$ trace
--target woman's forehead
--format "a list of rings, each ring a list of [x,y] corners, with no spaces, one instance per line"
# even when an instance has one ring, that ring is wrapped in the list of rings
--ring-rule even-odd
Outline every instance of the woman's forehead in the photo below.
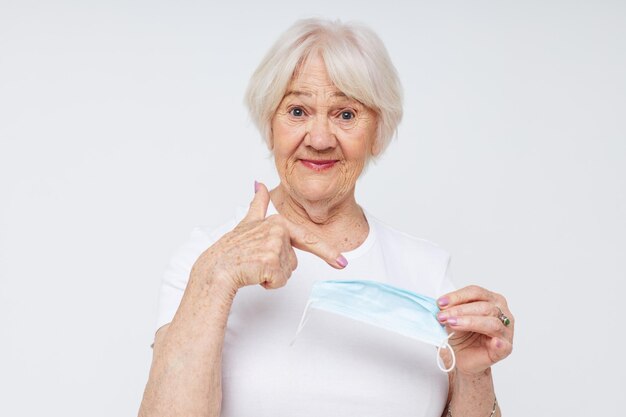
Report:
[[[318,54],[313,54],[299,64],[294,72],[288,89],[297,90],[312,90],[325,89],[331,91],[340,91],[334,84],[329,75],[323,58]]]
[[[283,98],[298,98],[304,100],[311,100],[322,99],[331,100],[335,102],[353,101],[354,100],[342,91],[328,79],[325,80],[315,76],[308,76],[304,74],[301,76],[293,79],[288,86]]]
[[[322,99],[334,103],[345,103],[347,102],[359,104],[360,102],[342,91],[334,84],[329,75],[324,61],[320,54],[313,54],[303,61],[296,69],[284,95],[282,99],[291,98],[298,98],[304,100],[318,100]]]
[[[353,100],[333,85],[328,88],[320,87],[320,88],[303,85],[292,84],[294,85],[290,85],[283,98],[291,97],[305,99],[313,99],[322,97],[336,101],[349,101]]]

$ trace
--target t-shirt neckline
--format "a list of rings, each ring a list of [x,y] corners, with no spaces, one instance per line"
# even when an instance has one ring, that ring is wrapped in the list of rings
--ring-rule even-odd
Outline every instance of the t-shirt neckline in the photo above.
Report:
[[[367,236],[365,240],[359,246],[352,250],[348,251],[342,252],[342,254],[349,262],[362,256],[372,247],[375,241],[376,237],[376,231],[374,222],[372,217],[366,210],[362,208],[365,217],[369,227],[369,231]],[[272,201],[270,200],[268,207],[267,213],[268,217],[270,215],[279,214]]]

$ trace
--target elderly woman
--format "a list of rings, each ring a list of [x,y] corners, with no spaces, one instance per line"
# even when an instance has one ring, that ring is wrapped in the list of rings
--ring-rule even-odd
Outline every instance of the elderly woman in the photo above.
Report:
[[[271,190],[255,181],[253,202],[228,224],[215,230],[196,229],[166,271],[160,297],[158,330],[155,337],[153,361],[139,416],[226,416],[231,417],[294,416],[441,416],[484,417],[500,415],[493,387],[491,366],[511,353],[513,334],[512,316],[502,296],[476,286],[453,290],[448,271],[449,255],[435,245],[394,230],[364,211],[355,200],[355,184],[369,160],[384,151],[402,116],[400,82],[381,40],[370,30],[362,26],[317,20],[298,21],[278,40],[253,75],[247,94],[247,104],[274,157],[281,183]],[[457,359],[454,371],[446,374],[437,369],[433,347],[384,330],[327,313],[314,314],[294,346],[290,346],[314,281],[325,280],[374,280],[438,298],[438,321],[454,334],[448,339]],[[449,353],[443,350],[443,360],[450,361]]]

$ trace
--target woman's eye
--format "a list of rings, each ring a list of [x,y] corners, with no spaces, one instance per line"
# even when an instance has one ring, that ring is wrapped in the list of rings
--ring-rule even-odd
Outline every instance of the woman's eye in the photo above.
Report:
[[[300,117],[304,115],[303,109],[299,108],[300,107],[296,107],[292,109],[291,109],[289,113],[293,116]]]
[[[343,111],[341,114],[341,118],[344,120],[352,120],[355,116],[353,112],[349,111]]]

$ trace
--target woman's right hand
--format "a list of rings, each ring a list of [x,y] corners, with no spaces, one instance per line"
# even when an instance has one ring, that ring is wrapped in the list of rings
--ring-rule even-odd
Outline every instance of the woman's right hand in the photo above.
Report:
[[[225,235],[201,255],[193,266],[191,276],[197,279],[205,279],[220,280],[220,284],[225,284],[235,291],[244,286],[258,284],[267,289],[273,289],[283,287],[297,266],[297,260],[294,247],[314,254],[326,261],[332,267],[342,270],[347,264],[347,259],[317,235],[304,227],[291,222],[279,214],[266,217],[270,196],[266,186],[260,183],[255,183],[255,195],[245,218],[230,232]]]

